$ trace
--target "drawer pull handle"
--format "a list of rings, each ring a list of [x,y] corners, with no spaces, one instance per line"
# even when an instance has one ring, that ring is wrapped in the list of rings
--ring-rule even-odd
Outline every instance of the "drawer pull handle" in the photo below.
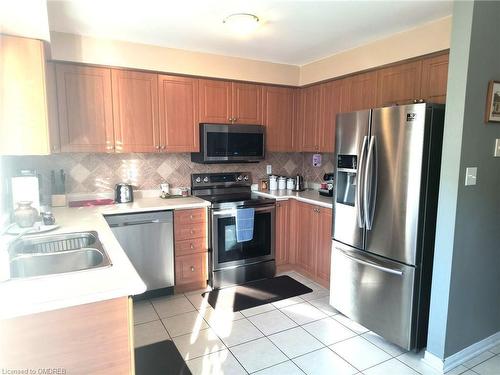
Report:
[[[193,266],[192,265],[190,269],[192,273],[193,272],[195,271],[195,267]]]

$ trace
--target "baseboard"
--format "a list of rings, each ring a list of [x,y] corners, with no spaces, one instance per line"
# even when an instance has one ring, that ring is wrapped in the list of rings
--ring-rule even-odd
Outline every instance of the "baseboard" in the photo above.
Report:
[[[489,349],[499,344],[500,344],[500,331],[496,333],[476,343],[475,343],[448,357],[443,360],[428,351],[425,351],[423,361],[430,366],[442,373],[446,372],[464,363]]]

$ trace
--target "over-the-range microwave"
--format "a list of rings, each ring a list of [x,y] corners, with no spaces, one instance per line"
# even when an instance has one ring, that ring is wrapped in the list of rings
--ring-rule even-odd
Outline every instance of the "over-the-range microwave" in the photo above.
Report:
[[[257,162],[264,159],[265,155],[265,134],[264,127],[260,125],[209,124],[200,124],[199,130],[200,142],[200,151],[195,153],[191,153],[191,161],[199,163],[240,163]]]

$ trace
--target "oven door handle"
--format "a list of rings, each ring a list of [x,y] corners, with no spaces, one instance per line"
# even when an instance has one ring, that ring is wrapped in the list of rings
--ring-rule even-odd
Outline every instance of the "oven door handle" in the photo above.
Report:
[[[214,210],[212,211],[212,215],[217,216],[228,215],[235,216],[236,214],[236,208],[231,208],[233,209]],[[275,206],[266,207],[254,208],[255,211],[256,212],[270,212],[274,210],[275,210]],[[249,208],[253,208],[253,207],[247,207]]]

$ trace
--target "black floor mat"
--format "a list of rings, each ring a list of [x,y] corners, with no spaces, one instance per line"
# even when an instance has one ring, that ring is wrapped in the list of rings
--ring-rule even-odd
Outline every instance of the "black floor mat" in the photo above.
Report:
[[[174,343],[170,340],[166,340],[160,342],[141,347],[135,349],[135,371],[136,375],[192,375],[178,351]]]
[[[204,293],[203,296],[209,293],[208,300],[209,304],[214,308],[220,306],[231,308],[234,312],[289,298],[308,293],[313,290],[299,282],[288,276],[284,275],[277,277],[255,281],[236,286],[219,289]]]

